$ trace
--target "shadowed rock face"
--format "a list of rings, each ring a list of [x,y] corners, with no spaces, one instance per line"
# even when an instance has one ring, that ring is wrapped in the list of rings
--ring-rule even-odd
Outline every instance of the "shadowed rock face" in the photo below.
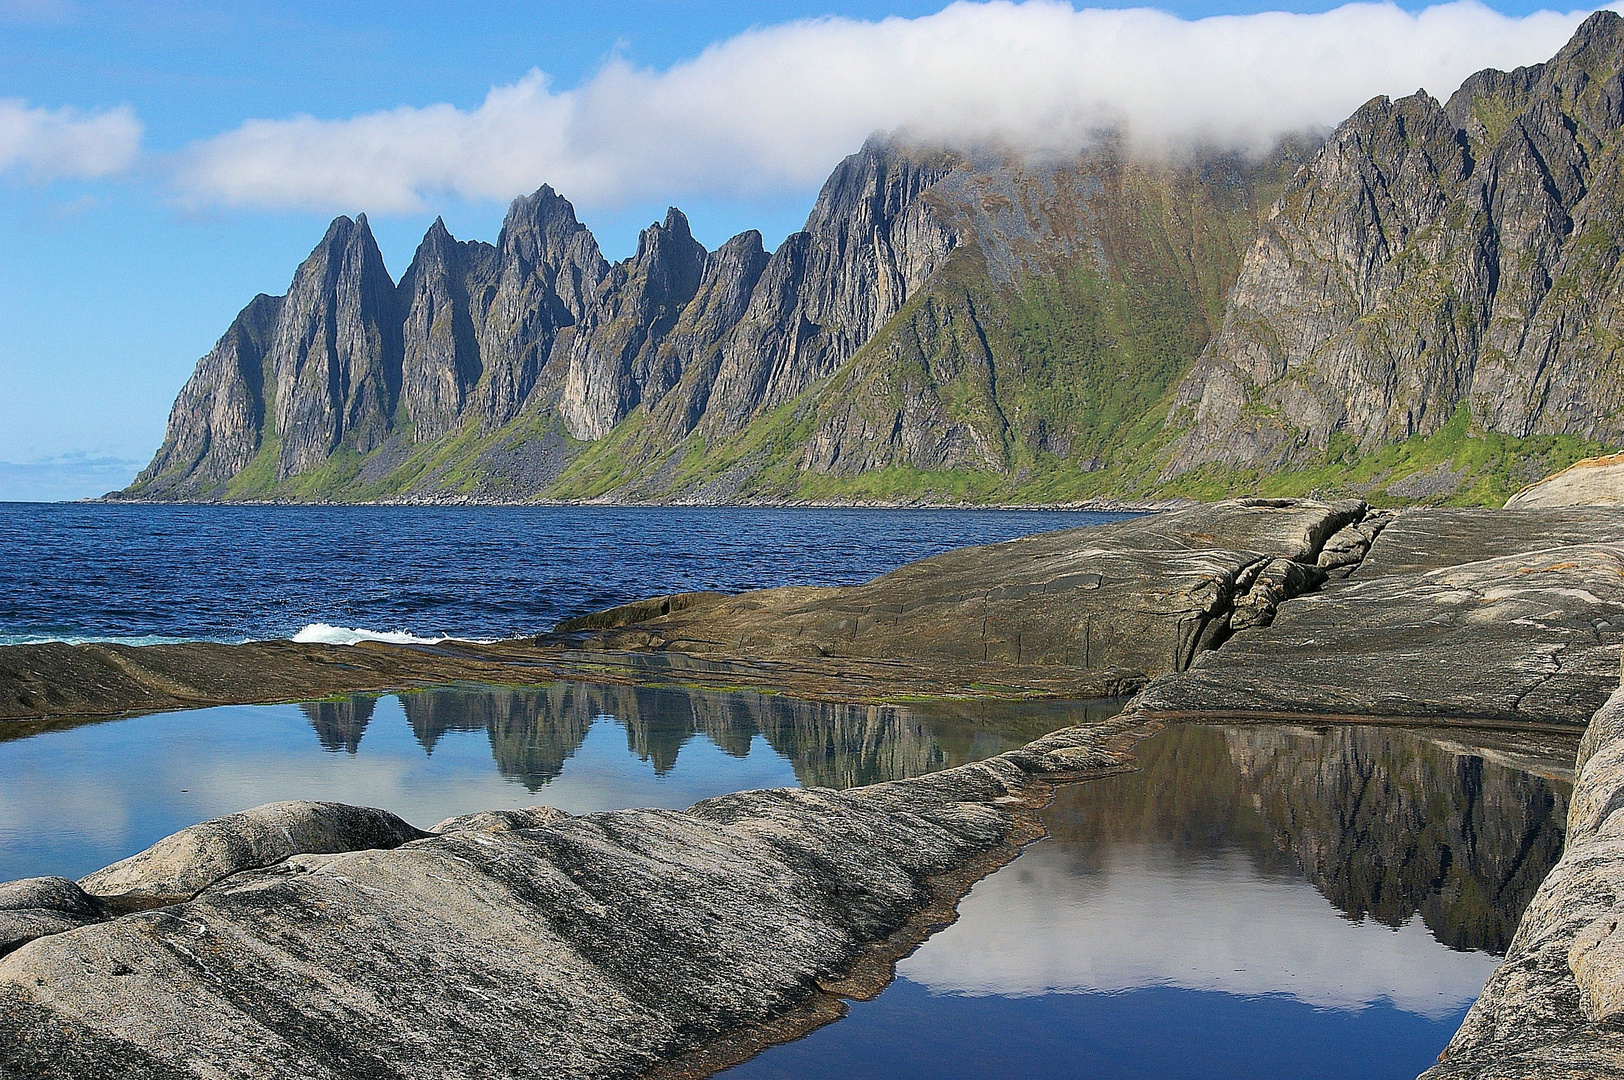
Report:
[[[997,758],[921,778],[842,792],[789,790],[744,793],[706,801],[686,811],[626,811],[573,818],[556,813],[472,816],[443,823],[440,833],[390,849],[291,857],[265,870],[244,870],[176,906],[121,916],[33,941],[0,960],[0,1070],[41,1077],[172,1077],[203,1072],[270,1077],[634,1076],[752,1026],[796,1016],[809,1023],[832,1015],[829,991],[873,992],[890,961],[945,915],[967,886],[1037,834],[1035,808],[1047,799],[1051,779],[1114,771],[1135,739],[1153,729],[1126,717],[1089,729],[1072,729]],[[852,972],[865,956],[877,963],[872,976]]]

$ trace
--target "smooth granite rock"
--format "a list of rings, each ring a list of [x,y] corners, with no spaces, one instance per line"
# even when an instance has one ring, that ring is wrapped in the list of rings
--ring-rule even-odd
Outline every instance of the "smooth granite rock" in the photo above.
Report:
[[[1507,509],[1517,509],[1577,506],[1624,506],[1624,453],[1602,457],[1584,459],[1565,469],[1518,491],[1506,503]]]
[[[1260,717],[1307,714],[1582,724],[1616,689],[1624,620],[1624,511],[1424,511],[1403,512],[1386,526],[1352,576],[1281,606],[1268,632],[1238,635],[1217,652],[1204,654],[1182,675],[1160,679],[1147,688],[1140,704],[1153,711]]]
[[[972,881],[1006,861],[1041,831],[1035,814],[1055,781],[1120,770],[1134,741],[1157,727],[1128,714],[1094,727],[1068,729],[996,758],[919,778],[846,791],[786,789],[723,796],[682,811],[632,810],[572,817],[549,811],[452,820],[434,835],[392,849],[293,857],[266,869],[243,871],[172,907],[129,914],[29,943],[0,960],[0,1074],[80,1080],[226,1076],[321,1078],[635,1077],[730,1039],[732,1057],[836,1015],[832,992],[867,995],[884,985],[892,961],[943,920]]]
[[[191,898],[209,886],[239,872],[267,867],[297,854],[320,854],[393,848],[426,835],[390,812],[329,802],[290,801],[267,804],[181,830],[139,853],[82,878],[78,883],[88,894],[119,907],[157,906]]]
[[[1367,507],[1356,501],[1331,504],[1289,500],[1237,500],[952,552],[914,563],[866,584],[847,588],[789,588],[762,590],[727,598],[663,598],[566,623],[560,631],[579,631],[582,649],[672,651],[694,656],[860,658],[961,665],[998,665],[1008,678],[1019,672],[1055,668],[1110,673],[1123,684],[1187,667],[1195,656],[1222,643],[1235,629],[1267,624],[1283,599],[1317,587],[1326,577],[1317,562],[1327,542],[1364,517]]]
[[[37,938],[63,932],[107,918],[111,911],[102,901],[88,894],[75,883],[67,879],[55,877],[42,877],[0,883],[0,957]]]

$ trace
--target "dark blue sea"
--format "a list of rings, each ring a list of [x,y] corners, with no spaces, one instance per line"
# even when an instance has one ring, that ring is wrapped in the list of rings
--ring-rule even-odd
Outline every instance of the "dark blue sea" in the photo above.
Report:
[[[783,585],[838,585],[862,582],[914,560],[956,547],[1108,521],[1122,515],[1072,511],[547,507],[298,507],[0,503],[0,645],[46,640],[122,640],[140,644],[181,638],[232,641],[271,639],[350,640],[354,629],[370,635],[488,639],[544,631],[563,618],[653,595],[710,589],[732,591]]]

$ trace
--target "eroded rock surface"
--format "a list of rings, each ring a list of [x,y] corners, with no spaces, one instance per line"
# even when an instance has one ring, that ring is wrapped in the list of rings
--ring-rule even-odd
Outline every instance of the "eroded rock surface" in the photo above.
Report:
[[[767,687],[804,697],[850,701],[929,695],[1116,697],[1132,693],[1155,675],[1180,670],[1240,628],[1267,625],[1281,602],[1351,567],[1382,519],[1366,524],[1367,507],[1358,501],[1238,500],[946,553],[856,587],[763,589],[731,597],[710,593],[657,597],[566,622],[559,633],[486,645],[447,643],[434,647],[305,645],[283,642],[135,647],[51,644],[0,647],[0,719],[93,714],[279,700],[463,681],[534,683],[570,677]],[[336,716],[321,725],[343,746],[346,737]]]
[[[677,598],[631,606],[563,625],[560,630],[580,630],[579,646],[588,649],[673,651],[695,656],[857,658],[952,664],[962,672],[984,664],[990,678],[1057,668],[1100,673],[1118,691],[1152,675],[1183,670],[1197,654],[1218,646],[1235,630],[1269,623],[1282,600],[1317,587],[1327,576],[1319,561],[1328,543],[1365,518],[1366,505],[1352,501],[1329,504],[1292,500],[1238,500],[945,553],[852,588],[772,588],[731,597]],[[1360,540],[1344,537],[1331,557],[1341,565]]]
[[[107,918],[111,911],[103,902],[88,894],[75,882],[59,877],[40,877],[0,883],[0,957],[35,939],[69,930]]]
[[[1038,831],[1034,812],[1054,781],[1120,770],[1133,742],[1156,726],[1126,714],[1098,726],[1057,733],[997,758],[920,778],[845,791],[784,789],[723,796],[682,811],[625,811],[570,817],[551,811],[478,815],[443,822],[437,834],[392,849],[294,857],[269,868],[240,872],[179,905],[122,916],[33,941],[0,960],[0,1073],[44,1077],[505,1077],[638,1076],[730,1034],[744,1053],[755,1025],[831,1016],[829,987],[857,993],[864,958],[881,960],[878,989],[886,962],[949,912],[970,881],[1005,861]]]
[[[1426,1080],[1451,1080],[1455,1078],[1573,1080],[1624,1076],[1624,941],[1624,812],[1624,692],[1614,693],[1593,720],[1579,758],[1579,769],[1569,813],[1565,851],[1527,909],[1502,966],[1493,975],[1436,1067],[1424,1074]]]
[[[1617,688],[1619,647],[1624,638],[1624,517],[1617,512],[1412,511],[1388,524],[1351,577],[1283,606],[1267,634],[1240,635],[1218,652],[1200,656],[1186,674],[1152,683],[1141,701],[1146,709],[1228,715],[1315,714],[1582,724]]]
[[[207,887],[241,871],[267,867],[297,854],[325,854],[370,849],[391,849],[426,835],[390,812],[329,802],[289,801],[263,805],[184,829],[139,853],[79,880],[82,889],[120,907],[154,907],[190,898]]]

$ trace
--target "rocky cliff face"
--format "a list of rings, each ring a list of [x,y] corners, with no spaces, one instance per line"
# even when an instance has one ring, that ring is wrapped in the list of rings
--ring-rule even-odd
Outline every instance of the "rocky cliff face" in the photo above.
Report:
[[[925,147],[877,136],[833,172],[802,230],[769,254],[752,231],[707,252],[676,209],[644,232],[634,257],[611,265],[567,201],[547,186],[511,206],[496,245],[456,242],[437,221],[397,287],[387,275],[364,220],[337,219],[282,299],[259,298],[244,311],[177,398],[164,448],[126,494],[146,498],[521,499],[531,497],[705,502],[812,499],[1039,501],[1093,495],[1326,494],[1497,502],[1540,475],[1624,443],[1624,368],[1615,346],[1623,307],[1624,21],[1598,13],[1549,64],[1473,76],[1444,105],[1427,95],[1370,101],[1327,139],[1288,139],[1260,160],[1208,147],[1150,161],[1107,136],[1069,160]]]
[[[711,437],[736,433],[761,412],[794,397],[844,364],[935,270],[956,240],[919,195],[954,165],[954,157],[875,140],[836,170],[802,232],[769,257],[753,230],[708,253],[677,209],[643,233],[635,257],[612,266],[567,201],[547,186],[512,205],[496,245],[458,241],[436,220],[398,286],[390,278],[364,218],[339,218],[296,274],[286,298],[257,298],[204,360],[176,403],[164,447],[131,490],[145,497],[212,497],[302,491],[282,482],[325,470],[347,455],[364,463],[338,480],[366,482],[397,469],[412,444],[433,443],[460,432],[492,433],[523,419],[554,428],[576,444],[602,440],[635,411],[654,418],[661,451],[703,426]],[[263,467],[237,480],[259,458]]]
[[[1621,278],[1624,123],[1624,22],[1608,11],[1592,16],[1553,61],[1535,67],[1474,75],[1444,105],[1423,92],[1401,100],[1374,99],[1343,124],[1291,184],[1247,255],[1219,332],[1177,392],[1172,424],[1181,431],[1165,476],[1206,465],[1274,468],[1314,463],[1340,448],[1360,452],[1440,428],[1462,407],[1481,428],[1506,435],[1567,434],[1612,443],[1624,441],[1624,367],[1616,345],[1624,286]]]

